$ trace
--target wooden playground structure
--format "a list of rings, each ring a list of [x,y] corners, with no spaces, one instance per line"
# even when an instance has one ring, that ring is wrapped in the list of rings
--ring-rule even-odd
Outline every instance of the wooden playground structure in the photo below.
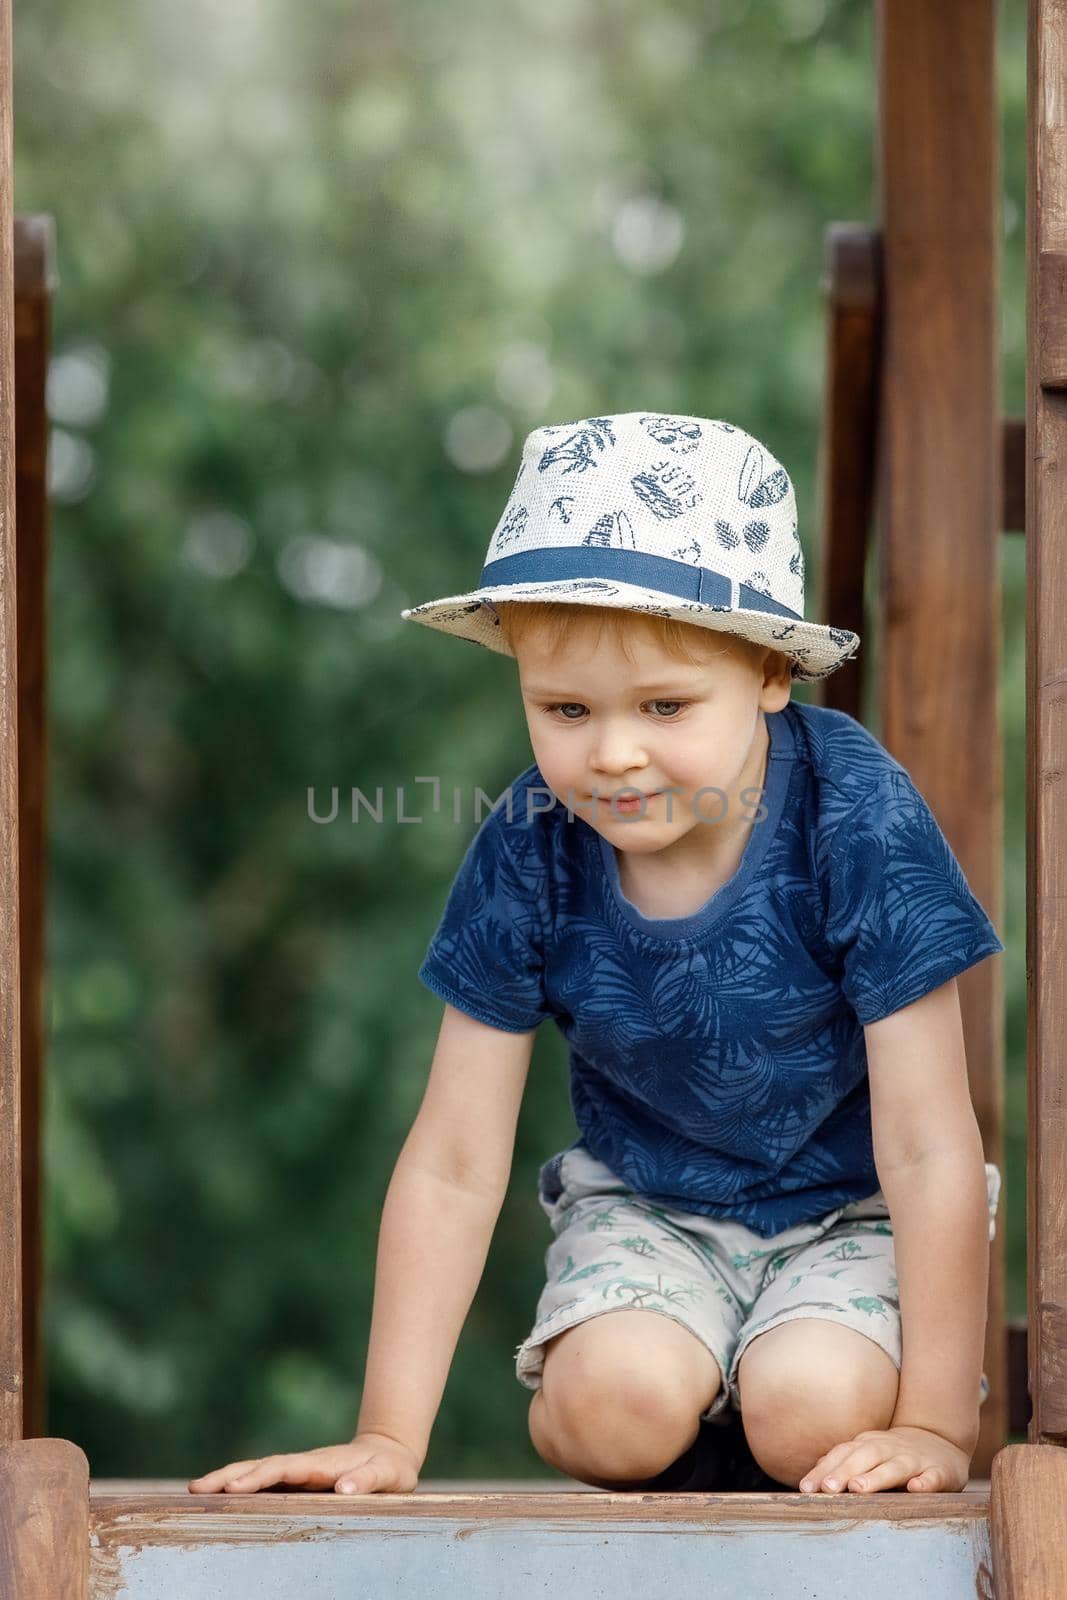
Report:
[[[476,1484],[423,1481],[413,1495],[188,1495],[184,1482],[95,1480],[77,1442],[47,1437],[41,1333],[40,1112],[44,1064],[46,407],[50,306],[57,285],[52,218],[13,215],[11,0],[0,0],[0,661],[0,1272],[8,1286],[0,1302],[0,1595],[26,1600],[148,1600],[324,1594],[541,1595],[557,1583],[574,1595],[824,1595],[855,1586],[869,1600],[917,1583],[936,1596],[1067,1597],[1067,859],[1067,205],[1067,0],[1028,0],[1026,417],[1000,416],[999,297],[1000,189],[995,7],[990,0],[876,0],[877,220],[826,230],[826,405],[822,431],[819,614],[864,636],[860,656],[821,685],[822,700],[861,719],[872,702],[881,739],[926,794],[980,900],[1001,925],[1003,806],[1000,685],[1000,538],[1026,538],[1027,1319],[1010,1327],[1004,1316],[1004,1196],[991,1257],[985,1368],[991,1383],[969,1485],[961,1495],[620,1494],[549,1481]],[[1003,1170],[1004,1010],[1002,963],[982,963],[959,977],[972,1093],[987,1158]]]

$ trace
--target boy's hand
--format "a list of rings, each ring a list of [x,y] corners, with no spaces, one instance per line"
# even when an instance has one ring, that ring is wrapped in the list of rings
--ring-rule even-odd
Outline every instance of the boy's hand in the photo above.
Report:
[[[283,1490],[301,1486],[322,1492],[365,1494],[380,1492],[410,1493],[416,1486],[421,1465],[412,1449],[388,1436],[366,1432],[343,1444],[323,1447],[304,1452],[237,1461],[188,1482],[188,1490],[193,1493],[228,1493],[248,1494],[277,1485]]]
[[[910,1426],[897,1426],[886,1430],[862,1432],[825,1453],[799,1483],[800,1492],[843,1492],[868,1493],[904,1485],[912,1492],[960,1492],[968,1482],[971,1457],[956,1444],[932,1431]]]

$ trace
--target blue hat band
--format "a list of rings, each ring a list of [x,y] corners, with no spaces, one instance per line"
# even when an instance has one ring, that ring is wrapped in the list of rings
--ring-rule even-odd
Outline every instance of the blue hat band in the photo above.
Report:
[[[551,582],[595,578],[612,579],[692,601],[732,609],[732,580],[726,575],[707,568],[644,552],[584,546],[547,546],[502,557],[483,566],[478,587],[508,584]],[[803,615],[742,582],[738,584],[738,608],[759,611],[803,622]]]

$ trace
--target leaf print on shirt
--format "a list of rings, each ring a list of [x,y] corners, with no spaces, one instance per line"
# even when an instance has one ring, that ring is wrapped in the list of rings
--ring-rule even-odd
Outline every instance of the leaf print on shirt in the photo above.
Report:
[[[890,770],[872,792],[847,808],[834,830],[829,847],[830,896],[826,926],[827,940],[843,965],[841,988],[863,1025],[895,1012],[959,973],[975,960],[1003,947],[987,914],[972,894],[955,855],[927,803],[904,770]]]

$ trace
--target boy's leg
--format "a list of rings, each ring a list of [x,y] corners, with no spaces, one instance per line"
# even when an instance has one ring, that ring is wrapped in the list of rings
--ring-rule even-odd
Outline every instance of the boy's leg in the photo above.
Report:
[[[795,1488],[817,1458],[835,1445],[863,1430],[885,1428],[895,1409],[901,1358],[901,1330],[891,1223],[881,1192],[844,1209],[826,1229],[800,1245],[782,1250],[771,1262],[749,1317],[736,1342],[727,1381],[733,1403],[741,1411],[753,1455],[764,1469]]]
[[[794,1489],[824,1453],[860,1432],[888,1428],[896,1405],[899,1372],[891,1356],[863,1331],[814,1314],[782,1322],[754,1338],[745,1349],[738,1366],[745,1431],[753,1455],[763,1469]]]
[[[722,1372],[705,1344],[679,1322],[659,1312],[628,1308],[596,1315],[545,1342],[542,1387],[535,1393],[529,1415],[530,1436],[541,1457],[562,1472],[598,1487],[626,1489],[668,1469],[696,1443],[701,1413],[711,1404],[722,1385]]]

